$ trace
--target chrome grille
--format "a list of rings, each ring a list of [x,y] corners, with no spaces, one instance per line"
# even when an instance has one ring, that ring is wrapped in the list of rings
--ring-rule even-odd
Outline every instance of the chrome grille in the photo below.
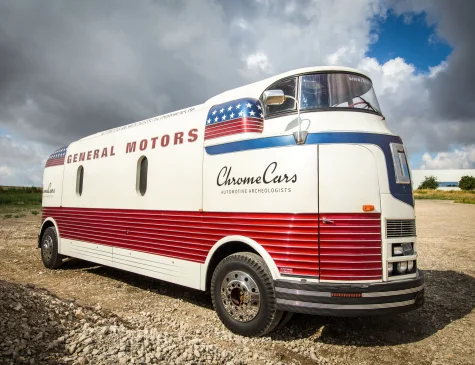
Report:
[[[386,237],[389,238],[412,237],[416,236],[416,225],[414,219],[408,219],[406,220],[387,220],[386,233]]]

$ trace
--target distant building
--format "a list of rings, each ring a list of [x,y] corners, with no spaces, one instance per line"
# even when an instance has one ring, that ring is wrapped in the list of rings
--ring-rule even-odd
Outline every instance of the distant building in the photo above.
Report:
[[[435,176],[439,184],[439,190],[459,190],[458,183],[462,176],[475,176],[475,169],[455,169],[447,170],[442,169],[438,170],[412,170],[412,183],[413,189],[417,189],[417,188],[424,180],[426,176]]]

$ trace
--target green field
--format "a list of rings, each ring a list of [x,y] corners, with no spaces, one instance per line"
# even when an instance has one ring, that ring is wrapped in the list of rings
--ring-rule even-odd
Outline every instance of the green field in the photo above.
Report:
[[[467,191],[458,190],[458,191],[429,190],[428,190],[415,190],[414,195],[415,199],[425,199],[448,200],[452,200],[456,203],[475,204],[475,190]]]
[[[31,214],[36,215],[41,213],[42,189],[35,187],[0,187],[0,219],[20,218],[25,216],[27,214]]]

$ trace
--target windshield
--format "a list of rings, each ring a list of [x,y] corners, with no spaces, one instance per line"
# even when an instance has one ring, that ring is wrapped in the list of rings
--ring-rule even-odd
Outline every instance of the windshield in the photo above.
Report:
[[[371,81],[367,78],[360,75],[344,73],[317,73],[319,74],[304,75],[300,77],[300,106],[301,110],[310,109],[333,108],[350,108],[367,110],[379,113],[381,112]]]

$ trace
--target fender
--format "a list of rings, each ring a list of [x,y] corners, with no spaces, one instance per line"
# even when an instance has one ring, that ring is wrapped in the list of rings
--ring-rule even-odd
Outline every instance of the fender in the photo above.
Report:
[[[256,251],[264,260],[269,269],[273,279],[275,280],[280,278],[280,274],[275,263],[267,251],[258,243],[254,240],[248,237],[236,235],[225,237],[216,242],[210,250],[208,254],[205,262],[202,266],[201,275],[201,281],[200,285],[202,290],[205,290],[206,286],[206,279],[208,268],[210,261],[217,249],[223,245],[230,242],[241,242],[248,245]]]
[[[45,219],[41,225],[38,235],[38,244],[37,248],[40,248],[41,246],[41,233],[46,222],[50,222],[53,223],[54,227],[55,227],[58,240],[58,249],[60,249],[61,245],[61,239],[60,232],[58,228],[58,226],[56,222],[53,217],[49,217]]]

